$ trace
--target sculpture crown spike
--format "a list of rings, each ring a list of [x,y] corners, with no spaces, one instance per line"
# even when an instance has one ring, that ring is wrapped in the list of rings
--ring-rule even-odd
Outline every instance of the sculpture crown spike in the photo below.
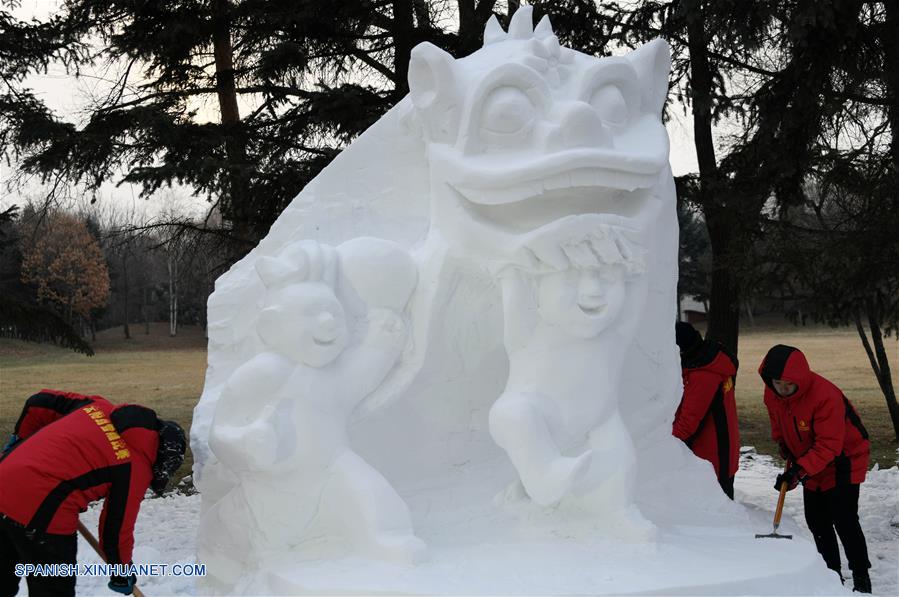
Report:
[[[532,12],[533,14],[533,8],[528,5],[522,5],[516,11],[512,17],[508,30],[508,37],[515,39],[527,39],[533,37],[534,33]]]
[[[507,36],[505,32],[502,28],[495,15],[491,15],[485,26],[483,41],[484,46],[504,40]]]
[[[534,37],[538,39],[542,39],[555,35],[548,15],[544,15],[534,30]]]

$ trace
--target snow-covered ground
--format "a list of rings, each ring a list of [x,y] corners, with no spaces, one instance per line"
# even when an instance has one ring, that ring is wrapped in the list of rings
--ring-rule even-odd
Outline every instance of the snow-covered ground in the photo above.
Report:
[[[871,575],[874,595],[899,595],[899,467],[884,470],[872,470],[862,487],[859,507],[862,526],[866,535],[872,564]],[[174,494],[164,498],[144,500],[136,530],[135,562],[142,563],[187,564],[195,562],[195,538],[200,501],[199,496]],[[770,457],[756,454],[751,448],[744,448],[739,472],[736,478],[736,499],[752,508],[773,511],[777,496],[771,485],[779,469]],[[197,595],[194,578],[167,576],[139,578],[139,585],[148,597],[167,595]],[[795,526],[811,540],[803,519],[801,493],[796,490],[788,495],[784,515],[793,519]],[[80,577],[78,581],[78,595],[114,595],[106,587],[107,577]],[[79,563],[98,563],[99,558],[84,540],[79,539]],[[81,518],[88,528],[95,531],[100,508],[94,507]],[[778,540],[770,540],[773,551],[778,548]],[[759,528],[758,533],[769,533],[771,528]],[[844,558],[843,570],[849,570]],[[23,581],[21,595],[26,593]],[[783,526],[792,526],[788,520]]]
[[[872,569],[870,573],[874,595],[899,596],[899,467],[881,470],[876,467],[868,473],[866,480],[861,487],[859,505],[859,514],[861,525],[866,537]],[[777,495],[773,488],[773,481],[779,471],[771,457],[757,454],[750,448],[743,447],[740,468],[737,474],[735,484],[735,499],[748,506],[772,511],[776,505]],[[813,541],[804,520],[801,489],[788,493],[784,508],[784,516],[791,518],[810,541]],[[850,570],[841,549],[843,575],[848,577]],[[761,529],[759,533],[768,533],[771,529]],[[851,587],[851,579],[847,579],[847,586]]]

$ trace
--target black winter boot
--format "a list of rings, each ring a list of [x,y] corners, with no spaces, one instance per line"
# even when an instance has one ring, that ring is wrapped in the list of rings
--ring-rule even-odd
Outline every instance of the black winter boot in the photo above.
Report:
[[[866,593],[870,594],[872,590],[870,578],[867,570],[862,570],[858,571],[853,571],[852,575],[853,579],[853,592]]]

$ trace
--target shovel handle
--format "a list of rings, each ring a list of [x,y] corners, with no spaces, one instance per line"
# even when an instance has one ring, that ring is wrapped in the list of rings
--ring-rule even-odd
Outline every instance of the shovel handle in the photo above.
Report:
[[[83,523],[79,520],[78,523],[78,531],[97,553],[105,563],[108,563],[105,555],[101,548],[99,543],[92,533],[87,529]],[[138,587],[134,585],[132,594],[136,597],[145,597]]]
[[[774,517],[773,526],[776,531],[780,523],[786,495],[789,488],[786,479],[781,484],[779,495]],[[790,469],[790,463],[788,460],[785,465],[784,472],[785,473]]]

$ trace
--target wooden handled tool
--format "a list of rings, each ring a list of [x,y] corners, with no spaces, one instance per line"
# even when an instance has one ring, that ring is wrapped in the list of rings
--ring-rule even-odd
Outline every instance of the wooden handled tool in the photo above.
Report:
[[[786,494],[789,488],[787,480],[783,480],[781,485],[773,522],[773,531],[769,534],[756,534],[755,538],[773,538],[792,539],[792,535],[785,535],[777,533],[778,528],[780,524]],[[785,466],[784,472],[785,474],[790,467],[790,463],[788,460]]]
[[[94,549],[104,562],[108,562],[102,550],[99,543],[89,530],[85,526],[79,519],[78,526],[78,530],[84,538]],[[145,597],[141,590],[135,585],[132,594],[136,597]]]

